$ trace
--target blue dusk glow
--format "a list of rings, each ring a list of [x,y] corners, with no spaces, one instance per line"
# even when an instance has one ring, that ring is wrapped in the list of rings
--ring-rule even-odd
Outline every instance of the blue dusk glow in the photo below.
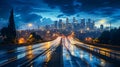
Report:
[[[7,25],[10,11],[13,7],[14,11],[15,23],[16,23],[17,29],[23,28],[27,28],[24,24],[32,23],[32,24],[36,25],[43,26],[47,24],[53,24],[53,21],[57,20],[61,19],[60,18],[64,20],[67,17],[71,19],[73,18],[71,17],[76,17],[78,21],[80,18],[84,18],[86,19],[90,18],[94,20],[96,24],[96,26],[100,26],[98,25],[103,24],[106,26],[108,26],[111,21],[113,27],[119,27],[120,25],[120,0],[28,0],[30,1],[24,0],[1,0],[0,3],[0,29],[5,26]],[[106,20],[103,23],[99,22],[103,20]],[[48,22],[43,22],[46,21]],[[23,26],[25,27],[20,27]]]

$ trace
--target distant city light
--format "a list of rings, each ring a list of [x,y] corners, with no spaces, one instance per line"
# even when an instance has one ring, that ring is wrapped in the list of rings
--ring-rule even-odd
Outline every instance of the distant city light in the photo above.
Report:
[[[91,37],[87,37],[86,36],[85,41],[90,42],[93,40]]]
[[[34,37],[33,36],[32,33],[29,37],[30,38]]]
[[[83,33],[83,30],[80,30],[80,33]]]
[[[47,31],[48,35],[50,32],[51,31]]]
[[[23,38],[19,38],[18,43],[21,44],[25,43],[25,39]]]
[[[87,28],[87,30],[90,30],[90,28]]]

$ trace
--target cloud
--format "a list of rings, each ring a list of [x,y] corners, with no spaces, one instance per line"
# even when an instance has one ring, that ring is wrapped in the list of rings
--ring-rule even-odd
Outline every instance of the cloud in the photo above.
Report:
[[[62,13],[63,12],[64,14],[71,15],[72,15],[76,13],[75,9],[73,8],[75,8],[73,2],[75,1],[71,0],[43,0],[44,2],[48,4],[48,6],[52,8],[59,7]]]
[[[53,10],[47,9],[43,8],[45,9],[37,8],[33,8],[34,12],[40,12],[38,13],[42,12],[40,13],[49,12],[53,12]]]
[[[16,20],[18,18],[19,21],[22,21],[28,23],[28,22],[32,22],[41,21],[39,20],[43,17],[42,16],[35,14],[24,14],[26,15],[23,14],[19,16],[22,18],[17,17],[16,16]]]
[[[120,4],[119,6],[120,2],[120,1],[116,0],[118,1],[112,0],[44,0],[45,4],[46,3],[51,7],[55,6],[53,7],[59,7],[62,12],[67,15],[71,15],[81,12],[91,13],[95,14],[99,14],[100,15],[101,14],[106,15],[110,15],[114,14],[115,10],[120,8]]]
[[[36,1],[32,0],[27,1],[25,0],[1,0],[0,3],[0,17],[8,19],[9,13],[12,8],[14,9],[16,14],[18,13],[23,14],[24,12],[24,14],[36,11],[40,11],[37,9],[33,9],[36,8],[46,8],[47,10],[46,5],[41,1],[43,0],[34,0]],[[42,11],[42,10],[41,9],[41,11]],[[43,11],[44,11],[44,10],[43,9]]]
[[[42,18],[41,25],[46,25],[44,24],[48,25],[53,23],[54,22],[50,19],[52,18]]]
[[[87,17],[89,14],[89,17],[93,18],[94,17],[99,17],[97,18],[101,17],[99,18],[106,17],[104,18],[108,17],[110,18],[109,21],[114,21],[114,22],[119,20],[119,16],[118,15],[120,12],[120,0],[28,0],[30,1],[24,0],[1,0],[0,3],[0,18],[5,18],[3,19],[8,20],[9,14],[11,8],[14,8],[14,14],[16,15],[15,20],[17,21],[24,22],[28,23],[26,22],[31,22],[40,21],[38,20],[42,18],[42,16],[45,17],[51,17],[55,16],[56,19],[56,17],[59,18],[65,18],[67,16],[71,17],[69,16],[85,17],[83,16]],[[52,16],[49,14],[52,13]],[[44,15],[45,14],[47,15]]]
[[[116,10],[117,12],[119,8],[120,10],[120,5],[117,4],[120,4],[120,1],[110,0],[77,0],[77,1],[82,3],[81,7],[81,11],[85,12],[89,14],[91,14],[98,15],[102,17],[111,16],[114,14],[116,14]]]
[[[114,23],[118,23],[116,22],[120,21],[120,15],[115,15],[117,16],[111,16],[111,20],[110,18],[109,22]]]
[[[118,16],[111,16],[116,19],[120,19],[120,15],[116,15]]]
[[[3,27],[7,27],[8,22],[4,19],[2,18],[0,18],[0,29]]]
[[[58,18],[66,18],[66,15],[65,14],[61,14],[56,17]]]
[[[9,12],[12,7],[7,0],[1,0],[0,3],[0,18],[8,18]]]

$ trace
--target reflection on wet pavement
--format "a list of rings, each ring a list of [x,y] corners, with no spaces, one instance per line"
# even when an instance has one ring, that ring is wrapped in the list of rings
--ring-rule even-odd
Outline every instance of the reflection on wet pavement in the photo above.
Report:
[[[50,65],[51,60],[55,61],[53,60],[57,57],[54,56],[57,56],[62,52],[62,54],[61,55],[63,60],[62,60],[63,67],[114,67],[115,64],[105,60],[93,54],[88,52],[89,51],[84,50],[81,48],[76,46],[75,44],[78,44],[91,50],[91,51],[95,51],[100,53],[101,54],[108,56],[110,56],[109,52],[107,52],[103,51],[107,49],[103,48],[102,48],[101,52],[100,50],[99,52],[97,48],[96,50],[94,46],[88,46],[86,47],[83,43],[79,42],[78,42],[72,38],[68,37],[70,38],[66,37],[62,38],[63,37],[58,37],[58,38],[52,41],[38,44],[25,46],[20,47],[10,50],[0,50],[1,54],[0,52],[0,67],[2,66],[6,66],[15,67],[13,66],[20,67],[22,66],[27,67],[25,66],[32,67],[47,67],[45,66]],[[58,46],[59,46],[62,45],[62,49],[58,48]],[[58,65],[58,67],[61,67],[62,65]],[[106,50],[109,51],[113,51],[111,50]],[[53,52],[56,51],[57,53]],[[60,52],[58,51],[62,51]],[[57,59],[59,59],[58,57]],[[52,65],[54,65],[53,63]]]
[[[63,41],[63,45],[64,43],[63,50],[63,55],[64,63],[64,67],[69,67],[67,66],[72,67],[79,67],[77,66],[82,67],[90,67],[88,66],[93,67],[100,67],[98,66],[103,67],[111,67],[109,66],[113,67],[113,64],[108,61],[107,61],[92,54],[82,49],[75,46],[75,44],[74,46],[75,42],[74,43],[73,45],[68,38],[65,38]],[[67,43],[64,44],[65,41]],[[71,45],[68,47],[66,46]]]

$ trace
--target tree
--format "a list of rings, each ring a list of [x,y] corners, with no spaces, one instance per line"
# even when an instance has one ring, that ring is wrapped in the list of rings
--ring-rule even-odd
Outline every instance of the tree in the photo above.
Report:
[[[98,39],[99,39],[100,43],[108,44],[115,45],[120,45],[120,37],[119,39],[120,31],[120,27],[119,29],[115,28],[116,29],[112,29],[109,31],[104,31]]]
[[[8,27],[8,31],[9,35],[8,33],[8,40],[9,38],[11,43],[12,42],[13,43],[16,37],[16,31],[14,19],[13,8],[10,13],[9,22]]]
[[[3,42],[8,44],[9,43],[14,43],[16,38],[16,31],[14,19],[13,8],[10,13],[9,22],[8,27],[6,27],[2,28],[1,33],[2,36],[5,37],[6,37],[3,41]]]
[[[108,31],[104,31],[99,38],[98,38],[101,43],[107,43],[108,44],[110,40],[110,32]]]

